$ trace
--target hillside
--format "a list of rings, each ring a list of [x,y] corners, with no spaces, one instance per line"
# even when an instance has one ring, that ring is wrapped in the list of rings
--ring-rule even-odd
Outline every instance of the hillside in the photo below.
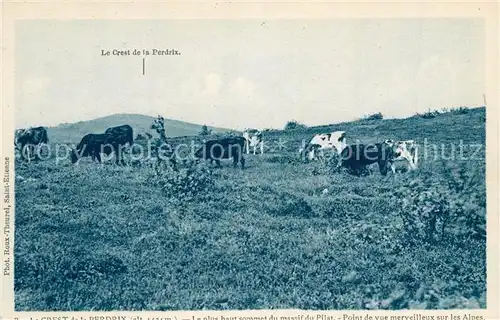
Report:
[[[486,108],[480,107],[460,111],[444,112],[428,119],[418,116],[401,119],[367,120],[361,120],[317,126],[313,126],[300,129],[288,130],[271,130],[263,132],[263,140],[267,150],[271,151],[280,145],[282,151],[297,151],[301,144],[310,140],[315,134],[336,131],[347,131],[347,142],[351,144],[356,142],[373,143],[388,139],[399,140],[415,140],[420,143],[428,142],[451,143],[457,143],[461,140],[465,143],[485,143],[485,130]],[[180,136],[169,140],[174,143],[184,143],[193,138]]]
[[[134,138],[140,132],[149,132],[154,134],[154,130],[150,130],[150,126],[155,118],[150,116],[138,114],[117,114],[86,121],[82,121],[70,124],[63,124],[53,127],[48,127],[48,134],[51,142],[57,143],[60,142],[76,142],[80,140],[83,135],[90,133],[98,133],[103,132],[110,127],[125,124],[131,125],[134,131]],[[196,135],[200,132],[202,125],[195,124],[171,119],[165,119],[165,123],[166,133],[168,137]],[[215,132],[224,132],[230,130],[222,128],[208,127]]]

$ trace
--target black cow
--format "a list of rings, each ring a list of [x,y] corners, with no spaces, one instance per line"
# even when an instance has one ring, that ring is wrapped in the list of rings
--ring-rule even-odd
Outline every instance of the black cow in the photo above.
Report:
[[[356,144],[347,146],[341,153],[341,166],[351,170],[355,175],[360,176],[362,172],[366,170],[366,166],[374,163],[378,164],[380,173],[385,176],[388,172],[389,166],[393,159],[399,155],[393,150],[392,146],[384,142],[383,143],[367,144]]]
[[[21,157],[26,159],[25,147],[28,154],[27,159],[30,160],[30,154],[33,153],[35,154],[35,159],[38,159],[38,154],[34,152],[34,147],[38,147],[42,144],[47,144],[49,140],[48,137],[47,131],[44,127],[41,126],[37,127],[32,127],[25,129],[19,129],[15,131],[15,139],[14,144],[17,149],[21,152]]]
[[[123,146],[128,143],[131,146],[133,143],[133,130],[131,126],[129,125],[122,125],[118,126],[109,128],[105,131],[105,134],[110,135],[113,143],[117,143],[121,146]]]
[[[195,152],[195,157],[201,159],[210,160],[211,164],[215,159],[217,167],[221,167],[220,160],[233,158],[233,166],[236,167],[239,161],[242,169],[244,169],[245,161],[243,157],[243,151],[245,143],[245,138],[239,136],[237,137],[229,137],[212,140],[205,142],[201,148]]]
[[[83,137],[78,145],[77,144],[76,150],[71,150],[71,162],[75,163],[82,157],[91,156],[94,162],[96,158],[100,163],[101,161],[100,152],[102,152],[107,154],[108,156],[111,152],[109,145],[105,149],[107,134],[88,134]]]
[[[116,157],[116,164],[120,163],[125,164],[122,154],[122,147],[128,143],[131,147],[133,143],[133,129],[128,125],[120,125],[122,126],[112,127],[107,129],[104,134],[89,134],[85,135],[77,146],[76,150],[71,150],[71,159],[72,163],[76,163],[80,157],[91,156],[93,161],[96,159],[101,162],[100,152],[108,155],[115,151]]]

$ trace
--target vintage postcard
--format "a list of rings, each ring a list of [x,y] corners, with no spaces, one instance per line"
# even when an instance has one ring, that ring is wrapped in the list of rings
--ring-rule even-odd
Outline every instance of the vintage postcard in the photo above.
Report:
[[[498,194],[498,6],[496,2],[397,3],[173,2],[128,3],[124,2],[6,2],[2,4],[2,198],[1,319],[60,320],[473,320],[500,319],[498,300],[499,207]]]

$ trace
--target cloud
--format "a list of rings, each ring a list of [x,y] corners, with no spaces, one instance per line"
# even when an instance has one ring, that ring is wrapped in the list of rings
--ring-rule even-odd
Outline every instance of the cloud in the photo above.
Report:
[[[218,95],[223,83],[222,79],[220,75],[216,73],[211,73],[205,76],[205,86],[202,92],[202,95],[207,96],[216,96]]]
[[[234,95],[236,99],[241,100],[248,100],[253,98],[255,89],[255,86],[252,82],[241,77],[239,77],[231,84],[230,88],[230,92]]]
[[[215,71],[195,77],[192,77],[189,81],[181,83],[179,92],[183,99],[175,101],[184,107],[181,111],[192,110],[190,118],[192,122],[204,123],[223,127],[238,128],[244,128],[248,126],[257,126],[263,122],[262,111],[262,107],[266,101],[256,84],[247,78],[239,75],[230,77],[219,71]]]

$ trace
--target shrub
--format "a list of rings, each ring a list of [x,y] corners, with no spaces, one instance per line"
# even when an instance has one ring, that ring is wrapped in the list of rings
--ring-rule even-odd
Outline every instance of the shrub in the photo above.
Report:
[[[303,129],[307,128],[307,126],[303,124],[302,124],[295,120],[292,120],[287,122],[284,128],[284,130],[290,130]]]
[[[203,136],[207,136],[211,134],[212,134],[212,130],[208,129],[209,128],[205,125],[203,125],[200,130],[199,135]]]
[[[465,107],[462,106],[457,108],[453,108],[449,111],[452,112],[454,114],[468,114],[470,110],[471,109],[469,109]]]
[[[422,114],[418,113],[417,112],[417,116],[422,118],[425,119],[429,119],[434,118],[440,114],[441,113],[437,110],[432,111],[429,109],[428,111]]]
[[[170,199],[174,201],[189,201],[195,199],[198,195],[211,189],[214,183],[213,171],[204,163],[198,163],[194,161],[186,163],[186,166],[178,170],[168,162],[161,161],[153,166],[148,177],[148,182],[159,186],[164,194]]]
[[[337,152],[333,150],[321,150],[319,156],[319,162],[318,171],[330,177],[336,176],[342,169],[341,166],[341,159]]]
[[[361,120],[382,120],[383,118],[383,114],[380,112],[376,113],[373,114],[369,115],[368,115],[362,118]]]
[[[225,132],[220,136],[225,137],[235,137],[240,136],[242,135],[238,132],[234,130],[229,130]]]
[[[444,240],[449,237],[472,238],[485,241],[486,231],[486,193],[484,183],[484,170],[478,168],[474,170],[467,168],[467,164],[463,164],[457,169],[444,165],[444,175],[439,178],[430,174],[423,174],[400,187],[395,193],[396,201],[398,200],[406,238],[409,242],[422,241],[432,244]]]

